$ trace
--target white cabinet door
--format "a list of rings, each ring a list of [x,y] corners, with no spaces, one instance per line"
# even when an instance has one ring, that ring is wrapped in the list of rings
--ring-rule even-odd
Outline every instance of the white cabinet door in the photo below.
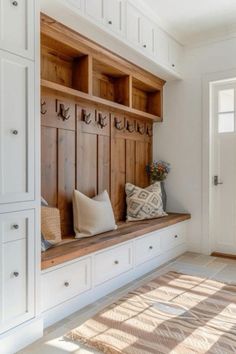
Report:
[[[160,63],[165,65],[168,66],[169,66],[169,37],[164,31],[159,28],[156,28],[155,33],[155,55]]]
[[[181,45],[171,38],[169,40],[169,63],[172,69],[178,72],[181,71],[181,59],[183,55],[183,49]]]
[[[104,15],[104,19],[105,25],[113,31],[119,34],[123,34],[124,30],[124,1],[122,0],[104,0],[103,3]]]
[[[140,31],[141,13],[134,7],[128,3],[127,6],[127,38],[130,43],[135,46],[140,46],[141,42]]]
[[[96,20],[96,22],[101,22],[103,18],[103,0],[85,0],[85,13],[86,15],[94,20]]]
[[[143,16],[140,19],[140,31],[141,45],[144,50],[150,54],[154,54],[154,26],[152,22],[147,18]]]
[[[30,200],[34,200],[34,105],[34,81],[33,64],[29,61],[6,52],[0,51],[0,83],[1,87],[0,92],[0,203],[16,202]]]
[[[34,211],[15,212],[15,213],[0,214],[0,333],[1,333],[29,319],[34,317]]]
[[[13,53],[27,57],[32,59],[34,55],[34,0],[0,0],[0,49],[8,50]]]
[[[67,0],[68,5],[73,5],[71,6],[77,7],[75,8],[81,11],[83,8],[83,0]]]

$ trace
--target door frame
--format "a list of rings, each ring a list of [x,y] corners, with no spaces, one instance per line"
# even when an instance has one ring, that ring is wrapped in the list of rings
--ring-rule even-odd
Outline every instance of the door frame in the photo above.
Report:
[[[229,81],[236,80],[236,69],[232,69],[230,70],[217,72],[203,75],[202,80],[202,177],[202,186],[201,190],[202,196],[202,209],[201,213],[202,217],[201,226],[202,241],[201,252],[204,254],[210,255],[212,252],[212,239],[211,226],[212,222],[211,207],[211,198],[212,200],[211,191],[212,185],[211,174],[212,158],[211,154],[212,134],[212,128],[211,124],[212,120],[211,103],[211,89],[213,84],[222,81]]]

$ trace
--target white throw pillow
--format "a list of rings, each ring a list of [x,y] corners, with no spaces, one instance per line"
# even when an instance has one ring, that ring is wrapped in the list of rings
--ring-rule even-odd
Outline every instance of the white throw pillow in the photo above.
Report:
[[[105,191],[95,197],[91,199],[80,192],[75,190],[73,194],[73,203],[74,225],[74,230],[77,238],[81,238],[93,236],[102,233],[117,229],[117,225],[116,224],[112,207],[108,193]]]

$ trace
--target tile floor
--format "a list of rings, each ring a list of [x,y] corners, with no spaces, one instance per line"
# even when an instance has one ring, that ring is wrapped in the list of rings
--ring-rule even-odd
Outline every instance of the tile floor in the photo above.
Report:
[[[63,336],[71,330],[77,327],[89,318],[133,289],[139,286],[157,276],[172,270],[193,275],[205,276],[229,283],[236,283],[236,261],[228,259],[217,258],[193,253],[189,252],[160,268],[118,290],[95,303],[77,312],[56,324],[46,329],[43,338],[18,353],[19,354],[85,354],[98,353],[98,352],[87,348],[82,345],[73,342],[63,338]]]

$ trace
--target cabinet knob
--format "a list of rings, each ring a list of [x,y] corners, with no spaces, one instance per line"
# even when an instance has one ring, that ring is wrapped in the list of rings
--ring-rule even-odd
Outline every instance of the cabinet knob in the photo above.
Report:
[[[175,64],[172,64],[173,69],[175,66]]]
[[[153,246],[149,246],[149,249],[152,250],[153,248]]]
[[[114,264],[117,265],[119,264],[119,261],[117,260],[115,260]]]
[[[65,287],[69,287],[70,283],[69,285],[69,282],[66,282],[64,283]]]
[[[15,272],[17,271],[13,272],[13,276],[15,277],[19,277],[19,272]]]
[[[14,1],[16,0],[12,1],[12,5],[16,7],[17,5],[18,7],[18,1]]]
[[[110,19],[108,22],[109,25],[112,25],[112,21]]]
[[[14,135],[18,135],[18,130],[13,130],[12,133]]]
[[[16,230],[19,229],[19,225],[18,224],[14,224],[13,223],[12,228]]]
[[[145,44],[144,43],[143,48],[147,48],[147,45]]]
[[[178,238],[178,235],[173,236],[176,238]]]

